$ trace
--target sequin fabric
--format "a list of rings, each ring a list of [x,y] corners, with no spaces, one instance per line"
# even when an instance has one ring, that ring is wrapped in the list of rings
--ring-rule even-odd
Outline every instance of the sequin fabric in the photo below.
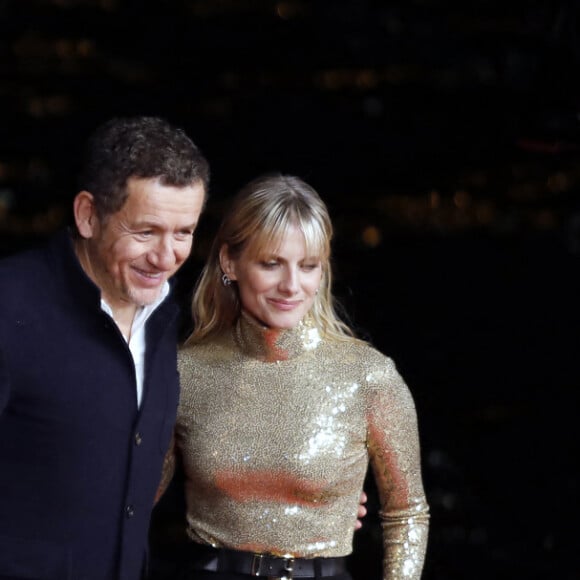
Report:
[[[362,341],[324,341],[317,330],[305,323],[290,331],[269,331],[244,314],[231,335],[182,349],[179,360],[182,388],[175,439],[175,451],[181,455],[185,471],[188,533],[194,541],[241,550],[308,557],[344,556],[350,553],[360,494],[369,461],[374,472],[380,494],[384,547],[384,579],[420,579],[427,539],[428,509],[422,486],[416,416],[412,397],[392,361]]]

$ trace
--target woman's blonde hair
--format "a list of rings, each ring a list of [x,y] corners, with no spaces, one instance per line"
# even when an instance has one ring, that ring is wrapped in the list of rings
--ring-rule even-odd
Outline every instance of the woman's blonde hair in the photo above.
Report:
[[[331,285],[330,247],[333,231],[327,207],[314,189],[297,177],[285,175],[265,175],[253,180],[239,191],[223,219],[212,245],[207,261],[196,286],[192,302],[192,311],[195,328],[187,342],[197,342],[220,333],[234,325],[240,314],[241,305],[236,281],[227,286],[222,283],[223,272],[220,265],[220,250],[225,245],[229,258],[235,260],[244,252],[249,252],[252,257],[258,257],[278,247],[289,227],[296,226],[303,232],[308,255],[320,257],[322,264],[322,276],[320,286],[309,315],[325,337],[344,340],[353,336],[352,330],[339,319],[335,311]]]

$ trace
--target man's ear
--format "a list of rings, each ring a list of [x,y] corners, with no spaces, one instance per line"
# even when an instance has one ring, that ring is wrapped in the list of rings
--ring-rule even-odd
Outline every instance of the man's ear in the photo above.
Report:
[[[220,249],[219,255],[220,265],[223,272],[227,275],[230,280],[237,280],[235,273],[235,266],[234,261],[230,258],[227,244],[223,244]]]
[[[81,237],[88,239],[92,238],[95,232],[95,228],[98,222],[93,195],[87,191],[83,190],[76,195],[73,202],[73,207],[74,217],[77,229]]]

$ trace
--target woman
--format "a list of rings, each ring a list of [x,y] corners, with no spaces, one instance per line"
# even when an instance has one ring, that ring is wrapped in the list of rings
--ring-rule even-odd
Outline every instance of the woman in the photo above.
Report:
[[[410,394],[392,361],[358,338],[335,315],[331,290],[330,247],[332,228],[326,207],[312,187],[292,176],[266,176],[249,183],[236,197],[219,230],[192,300],[196,329],[180,353],[181,395],[175,441],[186,475],[187,522],[192,552],[186,579],[241,580],[252,577],[351,579],[344,566],[344,556],[351,552],[358,505],[367,466],[370,460],[379,490],[384,541],[384,579],[419,579],[427,541],[428,509],[422,486],[415,408]]]

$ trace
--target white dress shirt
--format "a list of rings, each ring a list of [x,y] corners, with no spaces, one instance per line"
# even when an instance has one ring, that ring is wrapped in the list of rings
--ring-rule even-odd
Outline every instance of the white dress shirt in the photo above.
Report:
[[[145,372],[145,362],[146,342],[145,325],[147,320],[167,296],[170,290],[169,282],[165,282],[157,300],[151,304],[139,307],[136,312],[131,326],[128,344],[133,360],[135,368],[137,406],[140,407],[143,395],[144,380]],[[101,309],[114,319],[113,312],[105,300],[101,299]]]

